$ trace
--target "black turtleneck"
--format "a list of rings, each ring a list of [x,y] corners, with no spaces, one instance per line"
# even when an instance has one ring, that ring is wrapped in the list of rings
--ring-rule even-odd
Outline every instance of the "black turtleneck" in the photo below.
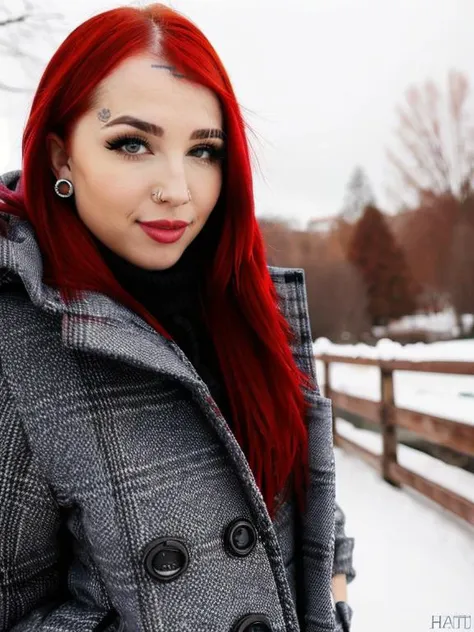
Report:
[[[135,265],[116,254],[99,241],[94,239],[102,257],[121,286],[148,310],[162,325],[185,354],[209,389],[215,401],[229,424],[231,423],[229,401],[214,345],[203,316],[205,308],[203,290],[210,244],[208,230],[203,232],[192,242],[175,265],[165,270],[148,270]]]

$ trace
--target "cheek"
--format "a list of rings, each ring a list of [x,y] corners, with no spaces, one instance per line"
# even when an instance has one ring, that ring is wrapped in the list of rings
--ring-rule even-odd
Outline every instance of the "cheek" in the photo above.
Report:
[[[119,161],[95,139],[91,139],[80,134],[72,145],[73,169],[73,175],[77,182],[77,188],[80,188],[83,199],[96,200],[100,203],[104,203],[108,199],[114,203],[118,202],[131,194],[130,182],[126,175],[126,166],[125,161]]]
[[[99,208],[101,211],[101,215],[107,213],[107,209],[113,205],[115,201],[120,199],[114,188],[107,183],[107,179],[103,179],[96,173],[86,173],[82,174],[80,179],[76,186],[76,203],[79,209],[83,214],[92,215],[97,215]]]
[[[81,181],[82,186],[91,193],[97,194],[111,192],[118,186],[123,186],[123,179],[117,177],[116,169],[114,167],[113,161],[107,160],[107,156],[104,157],[101,152],[96,151],[94,155],[87,155],[86,160],[82,156],[74,161],[77,173]]]
[[[222,169],[217,169],[206,179],[202,179],[199,185],[199,206],[207,217],[213,209],[217,202],[222,188]]]
[[[116,213],[122,209],[127,210],[134,207],[142,189],[133,178],[125,178],[118,175],[110,165],[106,165],[101,169],[101,165],[89,164],[78,170],[78,180],[76,188],[76,203],[82,206],[82,210],[89,214],[99,212],[104,215],[111,211]]]

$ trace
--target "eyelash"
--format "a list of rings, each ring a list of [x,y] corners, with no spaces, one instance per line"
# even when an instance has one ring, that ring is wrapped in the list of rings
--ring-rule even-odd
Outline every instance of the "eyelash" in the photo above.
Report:
[[[134,143],[145,146],[150,152],[151,149],[150,143],[144,138],[137,136],[123,135],[106,142],[106,148],[112,151],[116,151],[122,155],[127,159],[137,160],[144,154],[130,154],[120,150],[126,145]],[[223,159],[225,152],[224,148],[213,143],[205,143],[194,147],[193,147],[192,151],[201,150],[207,150],[210,154],[210,158],[198,158],[198,160],[209,163],[217,163]]]

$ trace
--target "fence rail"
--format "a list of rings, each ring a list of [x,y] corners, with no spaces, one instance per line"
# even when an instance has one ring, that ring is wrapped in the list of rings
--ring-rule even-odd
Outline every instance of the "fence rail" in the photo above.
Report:
[[[335,445],[358,456],[375,468],[387,482],[395,486],[408,485],[474,526],[474,503],[467,499],[401,466],[397,461],[397,428],[405,428],[431,443],[459,451],[470,456],[474,456],[474,426],[406,409],[395,407],[393,371],[440,373],[459,375],[474,375],[474,362],[427,361],[419,362],[400,360],[388,361],[369,359],[362,359],[324,354],[314,356],[324,364],[326,381],[325,396],[331,399],[333,404],[333,428]],[[330,365],[338,363],[378,367],[380,371],[381,389],[381,401],[376,402],[337,391],[331,388]],[[354,414],[380,426],[382,438],[382,454],[379,455],[338,434],[335,420],[337,416],[344,416],[344,412]]]

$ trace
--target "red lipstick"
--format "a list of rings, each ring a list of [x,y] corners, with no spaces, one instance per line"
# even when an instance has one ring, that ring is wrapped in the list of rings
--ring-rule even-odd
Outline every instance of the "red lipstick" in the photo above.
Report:
[[[181,238],[184,233],[186,228],[189,224],[188,222],[176,220],[160,220],[145,222],[139,222],[142,229],[153,239],[158,242],[167,244],[176,242]]]

